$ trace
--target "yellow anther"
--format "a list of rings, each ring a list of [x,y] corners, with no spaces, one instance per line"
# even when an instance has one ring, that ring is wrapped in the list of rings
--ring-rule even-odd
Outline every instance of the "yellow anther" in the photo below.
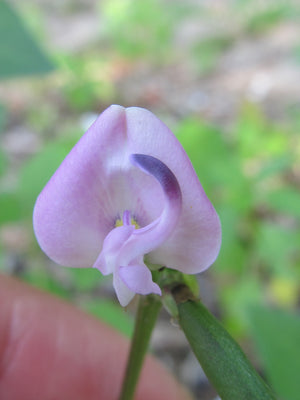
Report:
[[[118,218],[115,223],[115,227],[119,227],[124,225],[123,220],[120,218]],[[139,224],[137,222],[134,218],[131,218],[130,223],[131,221],[131,225],[134,225],[137,230],[139,228]]]

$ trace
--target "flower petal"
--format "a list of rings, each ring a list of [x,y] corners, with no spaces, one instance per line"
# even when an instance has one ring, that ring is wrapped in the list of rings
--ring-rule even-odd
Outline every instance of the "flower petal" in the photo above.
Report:
[[[147,110],[138,108],[127,108],[126,113],[128,139],[132,153],[148,154],[163,161],[170,169],[176,177],[182,192],[182,211],[176,228],[163,245],[151,252],[147,258],[150,262],[170,267],[186,273],[198,273],[209,267],[217,257],[221,243],[221,227],[219,218],[203,189],[187,155],[175,136],[160,120]],[[159,207],[159,201],[152,201],[154,207]],[[153,207],[151,211],[155,213]]]
[[[177,269],[187,273],[196,273],[208,267],[215,259],[219,251],[221,240],[220,222],[216,213],[206,196],[195,172],[186,154],[177,139],[167,127],[149,111],[139,108],[125,108],[118,106],[112,106],[103,112],[62,163],[37,200],[34,211],[34,229],[40,245],[47,255],[56,262],[64,265],[76,267],[87,267],[93,265],[101,251],[104,239],[115,226],[115,221],[125,210],[129,210],[141,228],[148,225],[162,214],[164,206],[164,194],[159,183],[152,177],[132,166],[129,159],[130,154],[138,153],[152,156],[162,161],[175,175],[181,189],[182,197],[182,211],[175,229],[162,245],[149,253],[149,261]]]
[[[140,294],[145,295],[152,293],[156,294],[161,295],[161,289],[157,284],[152,281],[152,276],[150,270],[143,264],[139,265],[132,265],[120,267],[118,272],[121,279],[132,292]]]
[[[116,270],[113,276],[113,284],[118,300],[123,307],[127,306],[131,300],[132,300],[136,293],[130,290],[129,288],[124,282],[120,276],[118,272],[118,270]]]
[[[95,261],[101,249],[104,238],[113,227],[113,219],[116,211],[111,209],[115,206],[111,201],[112,194],[107,185],[110,165],[107,161],[112,154],[116,155],[120,150],[122,158],[122,144],[126,139],[126,113],[124,107],[114,106],[106,110],[94,123],[68,155],[46,186],[38,198],[35,206],[33,220],[35,233],[41,247],[48,256],[58,263],[69,266],[78,267],[90,267]],[[115,162],[115,157],[112,157],[111,163]]]
[[[114,228],[106,237],[104,241],[102,250],[93,267],[98,269],[103,275],[107,275],[114,272],[118,255],[120,249],[132,234],[135,228],[133,225],[125,225],[118,227]]]

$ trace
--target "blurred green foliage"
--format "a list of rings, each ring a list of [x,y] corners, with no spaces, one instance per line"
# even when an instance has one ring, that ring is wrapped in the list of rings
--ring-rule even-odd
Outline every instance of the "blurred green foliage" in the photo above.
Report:
[[[300,194],[299,187],[300,155],[299,138],[300,118],[297,109],[287,123],[273,122],[267,119],[257,105],[245,103],[229,128],[211,125],[197,116],[183,118],[174,130],[189,155],[203,187],[219,213],[222,222],[223,238],[222,248],[216,264],[210,271],[216,290],[215,296],[225,324],[235,337],[245,339],[251,332],[267,376],[283,400],[295,400],[299,398],[293,382],[298,382],[292,373],[299,370],[299,358],[296,341],[299,336],[299,316],[295,313],[299,305],[300,257]],[[17,272],[24,280],[73,301],[128,335],[132,333],[132,321],[110,300],[104,299],[106,281],[95,269],[63,269],[53,266],[43,255],[34,240],[31,225],[32,212],[37,195],[84,130],[80,125],[79,117],[89,111],[99,110],[111,102],[120,102],[114,75],[119,73],[116,64],[143,60],[155,67],[174,62],[175,49],[172,42],[177,23],[193,13],[193,8],[174,1],[174,7],[160,0],[141,2],[134,0],[114,0],[102,3],[103,29],[105,33],[103,51],[99,51],[99,41],[84,51],[72,54],[58,52],[53,55],[58,68],[57,76],[45,81],[45,88],[35,87],[40,100],[22,114],[26,124],[41,134],[41,150],[15,167],[16,178],[14,184],[6,185],[13,164],[4,151],[0,151],[0,232],[7,227],[23,225],[32,241],[25,251],[22,247],[17,256],[28,263]],[[0,30],[7,29],[0,39],[0,77],[11,77],[50,71],[53,65],[40,50],[8,3],[0,2]],[[215,31],[211,37],[200,37],[186,53],[201,74],[211,72],[225,51],[230,48],[240,33]],[[259,34],[279,21],[290,17],[295,8],[293,4],[277,2],[271,8],[260,8],[255,12],[253,7],[254,1],[241,2],[235,1],[235,11],[242,14],[239,27],[243,32]],[[0,244],[0,268],[9,272],[16,272],[8,266],[12,251]],[[10,119],[10,111],[0,106],[0,133]],[[52,85],[60,92],[59,97],[52,89]],[[48,97],[42,98],[47,91],[52,94]]]
[[[1,103],[0,105],[0,132],[2,131],[5,125],[6,121],[6,112],[5,108]]]
[[[299,15],[299,4],[297,1],[289,0],[267,0],[260,2],[256,0],[234,0],[236,12],[240,14],[243,20],[243,24],[244,30],[248,33],[258,35],[263,33],[276,26],[280,22],[288,20],[292,20]]]
[[[299,168],[298,148],[293,146],[298,132],[291,132],[266,120],[256,107],[251,104],[246,104],[235,126],[229,134],[202,121],[191,119],[183,121],[178,128],[178,136],[189,155],[201,181],[205,189],[219,213],[222,222],[223,240],[221,252],[213,271],[220,283],[220,294],[229,325],[238,330],[238,319],[242,333],[243,324],[241,318],[235,318],[234,315],[240,315],[242,310],[252,302],[269,301],[278,306],[287,305],[296,307],[297,301],[295,282],[299,282],[300,274],[299,268],[300,258],[299,246],[300,238],[299,224],[300,220],[299,211],[300,197],[297,184],[288,181],[287,177],[291,175],[293,170]],[[289,282],[294,295],[284,299],[273,289],[273,282],[282,279],[285,286]]]
[[[106,102],[111,102],[114,96],[115,92],[114,86],[110,78],[108,61],[96,51],[91,51],[83,57],[79,54],[73,55],[60,54],[56,57],[58,65],[64,73],[65,77],[62,89],[65,99],[69,107],[75,111],[90,110],[99,99]]]
[[[174,2],[171,7],[167,4],[158,0],[145,0],[142,2],[138,0],[106,0],[101,9],[104,19],[104,28],[107,40],[111,42],[114,49],[124,56],[131,58],[142,57],[149,59],[156,64],[160,64],[167,61],[172,55],[171,49],[174,32],[178,21],[190,12],[190,7],[179,2]]]
[[[246,103],[235,125],[229,133],[198,119],[189,119],[182,121],[177,130],[178,137],[189,155],[203,186],[219,213],[222,223],[223,241],[221,251],[215,266],[211,271],[218,285],[218,293],[224,321],[230,331],[236,336],[243,336],[250,329],[258,343],[258,349],[264,362],[264,366],[269,379],[283,399],[296,400],[299,393],[295,389],[295,384],[290,384],[295,377],[279,372],[293,370],[292,364],[299,367],[299,354],[291,349],[296,347],[295,339],[299,337],[299,315],[294,317],[295,323],[288,326],[284,322],[285,311],[278,312],[284,320],[276,320],[270,310],[270,319],[264,319],[263,305],[269,304],[276,308],[297,310],[299,297],[300,281],[300,217],[299,212],[300,198],[298,181],[293,179],[293,171],[299,170],[299,147],[295,146],[298,136],[298,132],[271,122],[264,117],[257,107]],[[255,314],[249,314],[249,307],[255,307]],[[281,356],[287,346],[289,351],[285,356]],[[291,335],[292,343],[287,343]]]
[[[41,191],[45,184],[50,178],[72,147],[58,141],[56,142],[45,146],[40,153],[27,162],[23,169],[20,172],[17,193],[18,198],[21,200],[21,205],[24,216],[28,215],[32,212],[33,206],[38,195]]]
[[[259,33],[272,27],[277,23],[287,18],[291,18],[293,15],[294,8],[291,2],[285,1],[283,2],[275,2],[272,4],[264,5],[263,9],[257,12],[250,16],[248,20],[246,25],[249,32],[254,33]]]
[[[118,304],[114,304],[112,301],[106,300],[92,300],[84,303],[83,308],[97,317],[101,319],[115,328],[125,335],[130,337],[133,332],[133,321],[132,317],[121,308]]]
[[[198,71],[202,74],[204,73],[211,72],[217,64],[221,56],[232,44],[234,40],[230,35],[224,35],[220,36],[214,35],[216,36],[209,37],[205,39],[200,40],[193,46],[192,51],[193,58]]]
[[[300,321],[299,316],[290,312],[255,307],[249,310],[252,332],[269,380],[281,398],[288,400],[299,400],[299,381],[300,357],[299,341],[300,333]]]

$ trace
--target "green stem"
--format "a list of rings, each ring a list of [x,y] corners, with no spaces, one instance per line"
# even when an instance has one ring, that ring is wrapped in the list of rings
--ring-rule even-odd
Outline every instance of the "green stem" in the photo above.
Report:
[[[141,370],[144,358],[147,351],[151,335],[161,307],[161,299],[156,295],[140,296],[139,304],[136,317],[135,328],[132,340],[130,352],[121,392],[119,400],[129,400],[133,399],[136,386]]]

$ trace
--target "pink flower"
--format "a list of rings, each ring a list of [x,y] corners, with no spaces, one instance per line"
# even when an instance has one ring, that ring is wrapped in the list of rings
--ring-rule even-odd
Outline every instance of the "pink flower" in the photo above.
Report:
[[[112,273],[114,287],[121,305],[126,306],[136,293],[145,294],[153,293],[162,294],[159,286],[153,282],[151,272],[143,261],[168,267],[190,274],[196,274],[208,268],[217,257],[221,242],[221,230],[219,218],[210,202],[206,196],[188,157],[179,142],[169,129],[149,111],[139,108],[125,108],[114,105],[102,113],[65,159],[38,197],[33,216],[35,234],[42,249],[51,259],[60,264],[72,267],[95,267],[105,275]]]

